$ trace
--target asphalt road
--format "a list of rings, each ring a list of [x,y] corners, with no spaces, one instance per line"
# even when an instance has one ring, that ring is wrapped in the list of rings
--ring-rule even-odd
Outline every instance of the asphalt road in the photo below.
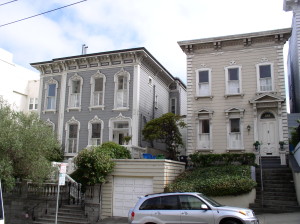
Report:
[[[295,212],[297,213],[291,213],[271,214],[262,214],[256,216],[259,218],[260,224],[300,224],[300,212]],[[128,218],[113,217],[115,218],[109,218],[105,219],[100,222],[102,224],[128,224],[127,219]]]

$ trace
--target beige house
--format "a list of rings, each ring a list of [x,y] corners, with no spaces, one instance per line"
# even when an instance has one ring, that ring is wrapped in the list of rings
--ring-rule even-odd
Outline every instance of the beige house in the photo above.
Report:
[[[216,153],[235,152],[253,152],[253,143],[258,140],[261,144],[261,156],[279,156],[280,152],[279,141],[288,141],[288,129],[287,120],[284,67],[283,48],[291,33],[291,29],[281,29],[269,31],[235,35],[178,42],[181,48],[187,56],[187,81],[188,107],[187,114],[188,132],[187,155],[196,151]]]

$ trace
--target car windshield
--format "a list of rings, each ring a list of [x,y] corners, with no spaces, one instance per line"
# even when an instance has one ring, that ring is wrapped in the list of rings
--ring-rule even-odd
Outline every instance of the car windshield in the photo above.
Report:
[[[208,197],[203,194],[198,194],[198,195],[209,203],[213,206],[215,207],[219,207],[224,206],[214,200]]]

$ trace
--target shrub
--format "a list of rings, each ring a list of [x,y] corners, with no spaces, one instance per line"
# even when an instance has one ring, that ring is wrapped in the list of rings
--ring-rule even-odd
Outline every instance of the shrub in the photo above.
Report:
[[[190,157],[192,162],[195,167],[204,167],[220,165],[230,165],[234,164],[247,165],[255,165],[255,154],[253,153],[242,153],[244,154],[234,153],[214,154],[204,154],[197,152],[198,153],[191,154]]]
[[[130,159],[131,157],[130,151],[125,147],[113,142],[107,142],[105,143],[104,143],[100,146],[96,147],[96,150],[100,152],[107,153],[113,159]]]
[[[250,166],[236,166],[231,165],[227,166],[218,166],[214,167],[198,168],[192,171],[188,171],[179,176],[174,182],[166,186],[165,192],[200,192],[205,194],[209,196],[215,196],[238,195],[249,192],[256,186],[256,182],[251,179],[251,175]]]

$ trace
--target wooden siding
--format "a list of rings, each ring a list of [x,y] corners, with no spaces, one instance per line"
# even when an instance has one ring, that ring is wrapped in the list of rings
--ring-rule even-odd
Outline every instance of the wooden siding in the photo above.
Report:
[[[114,160],[116,163],[113,173],[109,176],[107,182],[103,185],[102,192],[102,217],[107,217],[112,216],[113,200],[113,177],[117,176],[122,177],[153,177],[153,193],[159,193],[164,191],[164,187],[168,184],[172,182],[175,178],[185,170],[185,163],[168,160],[158,160],[140,159],[137,160]]]

